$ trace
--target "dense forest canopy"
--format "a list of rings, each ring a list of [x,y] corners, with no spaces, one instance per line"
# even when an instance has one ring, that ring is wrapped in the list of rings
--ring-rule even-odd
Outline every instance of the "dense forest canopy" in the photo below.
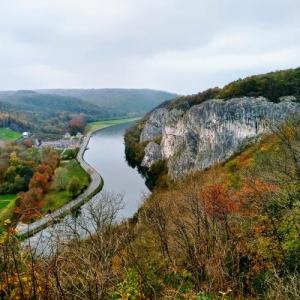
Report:
[[[60,89],[38,90],[36,91],[40,93],[45,93],[78,98],[100,106],[101,108],[108,109],[119,115],[140,115],[144,114],[164,101],[172,99],[177,96],[176,94],[167,92],[148,89],[110,89]]]
[[[172,108],[177,108],[186,109],[209,99],[217,98],[220,99],[228,99],[236,97],[258,97],[262,96],[273,102],[279,102],[281,96],[295,96],[299,102],[300,94],[300,68],[299,68],[285,70],[272,72],[260,75],[256,75],[237,80],[230,83],[221,88],[216,87],[204,91],[194,95],[180,97],[173,101],[168,102],[165,106]]]

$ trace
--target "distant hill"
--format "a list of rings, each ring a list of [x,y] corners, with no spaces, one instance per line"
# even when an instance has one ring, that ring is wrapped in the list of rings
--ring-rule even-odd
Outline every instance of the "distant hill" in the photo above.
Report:
[[[124,89],[112,88],[110,89],[53,89],[37,90],[38,93],[54,94],[62,96],[75,97],[97,105],[102,108],[112,111],[119,116],[139,116],[146,113],[163,102],[175,98],[176,94],[167,92],[148,89]]]
[[[45,136],[53,136],[64,133],[67,129],[67,122],[74,116],[80,114],[85,116],[88,122],[105,119],[122,118],[134,116],[141,116],[166,100],[172,98],[177,95],[171,93],[149,90],[100,89],[102,90],[47,90],[33,91],[29,90],[11,91],[6,91],[0,92],[0,113],[5,113],[15,120],[20,120],[27,122],[30,130]]]
[[[258,97],[262,96],[276,103],[280,101],[280,97],[285,96],[293,96],[300,101],[300,67],[294,69],[290,69],[271,72],[265,74],[255,75],[251,76],[231,82],[222,88],[216,87],[203,91],[197,94],[186,96],[177,97],[177,99],[161,105],[161,107],[174,108],[178,108],[186,110],[193,106],[201,103],[209,99],[229,99],[237,97]]]
[[[65,112],[72,113],[84,113],[84,114],[96,117],[104,117],[109,111],[103,111],[98,107],[75,97],[71,97],[47,94],[40,94],[33,91],[17,91],[17,92],[9,94],[0,95],[0,105],[2,105],[2,108],[11,112],[34,114],[35,113],[42,113],[43,115],[50,116],[57,115],[55,114]]]
[[[88,121],[93,121],[110,117],[117,117],[112,110],[101,108],[88,102],[72,97],[44,94],[40,94],[33,91],[19,91],[17,92],[8,92],[0,93],[0,112],[3,113],[9,114],[10,118],[14,118],[16,120],[24,120],[27,122],[29,130],[42,135],[50,136],[64,133],[67,129],[67,123],[72,117],[80,114],[85,116]]]

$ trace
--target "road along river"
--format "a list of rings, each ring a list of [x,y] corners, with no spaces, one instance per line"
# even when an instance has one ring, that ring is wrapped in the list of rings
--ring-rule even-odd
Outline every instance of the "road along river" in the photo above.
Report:
[[[101,195],[110,192],[121,194],[123,197],[123,208],[119,213],[118,219],[121,220],[132,216],[137,210],[140,203],[143,198],[144,194],[149,192],[142,177],[136,170],[129,167],[125,159],[124,142],[123,136],[126,130],[132,124],[123,124],[106,128],[93,134],[90,139],[83,157],[87,164],[94,168],[100,174],[104,181],[104,187],[100,194],[95,196],[88,202],[81,207],[80,213],[76,215],[68,215],[59,223],[49,226],[26,240],[24,244],[29,244],[34,247],[37,246],[39,253],[48,252],[52,247],[56,247],[58,242],[67,240],[75,231],[80,233],[83,237],[89,232],[89,233],[96,229],[92,221],[92,212],[91,207],[98,205],[101,200]],[[81,224],[80,229],[77,225]]]

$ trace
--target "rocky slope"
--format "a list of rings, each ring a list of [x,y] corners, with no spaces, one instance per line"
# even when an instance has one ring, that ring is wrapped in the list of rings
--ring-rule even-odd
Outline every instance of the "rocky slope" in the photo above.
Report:
[[[169,173],[173,178],[178,178],[187,172],[202,170],[214,164],[225,160],[250,142],[254,140],[264,133],[270,132],[274,126],[277,126],[289,117],[296,113],[300,113],[300,105],[296,98],[287,96],[288,97],[281,97],[279,103],[269,102],[266,98],[260,97],[253,97],[233,98],[225,101],[218,99],[207,100],[200,104],[193,106],[187,110],[176,109],[159,108],[153,111],[148,118],[142,131],[140,137],[140,142],[146,144],[144,157],[141,164],[144,167],[149,168],[156,162],[162,159],[167,161]]]

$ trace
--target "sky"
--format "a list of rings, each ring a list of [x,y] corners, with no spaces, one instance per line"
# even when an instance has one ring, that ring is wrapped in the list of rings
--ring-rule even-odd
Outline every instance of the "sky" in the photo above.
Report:
[[[169,91],[181,94],[192,94],[211,87],[221,86],[233,80],[255,74],[300,66],[300,0],[46,0],[0,0],[0,90],[56,88],[149,88]]]

